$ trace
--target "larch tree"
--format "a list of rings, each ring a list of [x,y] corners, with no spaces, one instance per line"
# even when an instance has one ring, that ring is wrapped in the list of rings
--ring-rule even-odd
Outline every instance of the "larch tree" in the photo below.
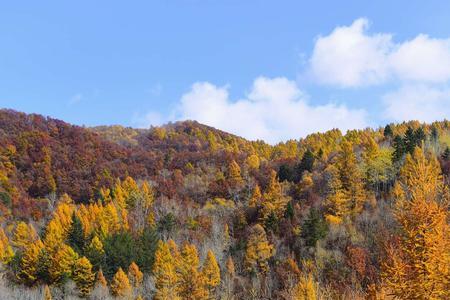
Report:
[[[104,259],[105,253],[103,246],[103,244],[97,235],[94,235],[94,236],[89,244],[85,249],[85,254],[92,264],[94,269],[94,270],[98,270],[100,266]]]
[[[277,178],[277,174],[273,169],[270,175],[270,179],[269,184],[263,196],[263,200],[261,204],[262,205],[261,212],[262,216],[260,217],[265,221],[271,215],[275,216],[280,219],[284,214],[286,206],[290,199],[286,196],[283,193],[281,185]]]
[[[80,297],[85,297],[89,295],[94,285],[95,281],[95,275],[92,271],[92,265],[86,257],[82,257],[76,261],[73,269],[73,273],[72,277],[80,293]]]
[[[244,262],[246,270],[250,272],[257,272],[266,273],[269,269],[268,260],[275,254],[275,250],[273,246],[268,242],[265,230],[260,224],[255,224],[251,229],[248,239],[245,255]]]
[[[36,241],[38,237],[36,232],[34,228],[31,224],[27,224],[24,222],[19,222],[16,227],[13,233],[12,244],[15,247],[22,251],[28,248],[32,243]]]
[[[394,296],[403,299],[448,299],[450,295],[450,227],[448,223],[448,192],[443,183],[440,168],[436,159],[427,159],[423,152],[420,148],[415,148],[413,155],[408,154],[404,165],[400,173],[400,178],[395,190],[396,202],[394,216],[399,226],[399,234],[387,248],[387,259],[384,263],[382,276],[386,285]]]
[[[338,157],[337,161],[337,165],[339,172],[343,191],[350,204],[350,211],[352,216],[359,214],[362,210],[366,195],[364,189],[363,180],[356,156],[353,150],[353,146],[350,142],[345,140],[341,146],[341,151]]]
[[[255,185],[251,198],[249,200],[249,207],[256,207],[259,205],[260,205],[262,197],[261,191],[259,185]]]
[[[48,285],[45,285],[43,289],[43,300],[51,300],[53,299],[51,293],[50,289]]]
[[[128,272],[128,277],[130,281],[130,282],[134,287],[138,287],[142,284],[143,280],[143,274],[140,270],[138,266],[135,262],[133,262],[129,265]]]
[[[176,271],[176,266],[174,258],[172,255],[170,245],[160,240],[158,243],[157,249],[155,253],[155,258],[153,268],[153,274],[155,278],[155,284],[156,288],[155,299],[158,300],[176,300],[181,299],[178,295],[178,275]]]
[[[316,291],[316,284],[314,281],[313,276],[309,274],[310,275],[304,275],[300,276],[300,278],[298,282],[295,286],[293,290],[292,297],[293,300],[316,300],[318,299]]]
[[[41,240],[37,240],[27,247],[24,251],[20,261],[19,270],[17,276],[20,281],[28,285],[32,285],[37,279],[38,267],[38,262],[40,253],[44,246]]]
[[[69,246],[63,243],[62,245],[51,258],[49,269],[48,271],[50,276],[51,281],[56,283],[60,283],[72,276],[73,270],[75,264],[78,259],[78,254]]]
[[[225,271],[226,278],[225,276],[227,284],[226,285],[226,289],[227,299],[231,299],[234,288],[235,269],[234,262],[232,258],[232,256],[229,256],[226,262],[226,273]]]
[[[215,256],[213,252],[210,249],[207,254],[207,256],[203,264],[202,273],[205,279],[205,283],[207,288],[208,288],[210,295],[214,295],[215,290],[219,285],[221,281],[220,273],[220,269]]]
[[[124,271],[120,267],[112,279],[111,282],[110,287],[111,285],[111,291],[114,296],[124,297],[130,294],[132,289],[128,278]]]
[[[107,287],[107,282],[106,278],[105,278],[102,270],[100,269],[97,274],[97,276],[96,280],[97,284],[103,286],[103,287]]]
[[[0,226],[0,263],[6,264],[10,262],[14,255],[13,249],[12,248],[9,242],[9,240],[4,231]]]
[[[194,244],[186,244],[181,248],[180,258],[177,264],[177,269],[179,285],[179,296],[183,299],[199,299],[208,299],[208,292],[205,287],[203,274],[199,270],[199,259],[197,249]]]

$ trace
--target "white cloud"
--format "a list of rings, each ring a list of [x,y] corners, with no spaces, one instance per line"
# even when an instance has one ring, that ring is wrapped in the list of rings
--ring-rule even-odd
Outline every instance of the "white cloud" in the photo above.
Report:
[[[409,80],[429,82],[444,82],[450,79],[450,39],[434,39],[430,38],[426,35],[420,34],[411,41],[407,41],[402,44],[398,45],[397,49],[390,55],[389,60],[391,66],[398,77],[405,80]]]
[[[317,38],[313,52],[309,62],[310,66],[310,71],[314,79],[320,83],[334,85],[342,87],[355,87],[385,83],[389,80],[429,82],[447,82],[450,78],[450,39],[434,39],[422,34],[411,40],[400,43],[395,43],[391,34],[382,33],[368,34],[369,23],[367,19],[361,18],[356,20],[349,26],[336,27],[329,35]]]
[[[313,132],[328,130],[334,128],[339,128],[343,130],[366,127],[368,124],[366,120],[366,114],[364,110],[350,109],[343,105],[331,104],[314,106],[308,103],[306,95],[299,89],[296,83],[283,77],[270,79],[271,78],[260,77],[255,80],[249,93],[242,99],[235,101],[230,100],[227,87],[219,87],[207,82],[196,82],[187,93],[182,96],[177,110],[175,119],[180,120],[192,119],[211,126],[251,139],[262,139],[270,143],[274,143],[288,139],[301,137]]]
[[[84,96],[80,93],[76,93],[78,94],[73,95],[69,100],[68,104],[70,105],[74,105],[82,101],[83,97]]]
[[[441,120],[450,116],[450,88],[440,88],[424,85],[408,85],[400,88],[399,90],[389,93],[382,98],[385,106],[384,116],[388,119],[396,121],[413,120],[417,120],[425,122],[431,122],[437,120]]]
[[[354,21],[352,25],[335,28],[331,34],[317,39],[310,61],[311,70],[314,77],[321,83],[330,84],[346,87],[365,85],[378,83],[385,80],[388,75],[388,69],[386,57],[392,47],[391,35],[387,34],[383,34],[367,35],[368,20],[360,18]]]

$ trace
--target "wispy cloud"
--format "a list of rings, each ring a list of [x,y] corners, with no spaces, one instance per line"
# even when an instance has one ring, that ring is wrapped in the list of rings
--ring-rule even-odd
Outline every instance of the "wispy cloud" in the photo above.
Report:
[[[70,106],[80,103],[83,99],[83,95],[80,93],[78,93],[74,95],[69,99],[68,103]]]

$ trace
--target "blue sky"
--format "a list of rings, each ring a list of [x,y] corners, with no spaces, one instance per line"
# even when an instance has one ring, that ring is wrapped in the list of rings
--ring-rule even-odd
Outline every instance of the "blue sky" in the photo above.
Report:
[[[260,138],[274,142],[336,127],[344,129],[374,126],[405,119],[434,120],[450,116],[450,2],[443,1],[208,1],[165,1],[36,1],[0,1],[0,107],[44,114],[82,125],[118,124],[137,127],[156,125],[169,121],[192,119],[253,139]]]

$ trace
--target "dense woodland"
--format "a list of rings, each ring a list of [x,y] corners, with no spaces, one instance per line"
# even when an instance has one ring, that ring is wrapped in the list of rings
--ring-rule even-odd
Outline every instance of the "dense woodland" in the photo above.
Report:
[[[383,128],[341,132],[337,129],[274,145],[244,139],[189,120],[143,130],[113,126],[86,128],[71,125],[59,120],[0,109],[0,299],[7,299],[215,299],[450,299],[450,229],[449,224],[450,122],[390,124]]]

